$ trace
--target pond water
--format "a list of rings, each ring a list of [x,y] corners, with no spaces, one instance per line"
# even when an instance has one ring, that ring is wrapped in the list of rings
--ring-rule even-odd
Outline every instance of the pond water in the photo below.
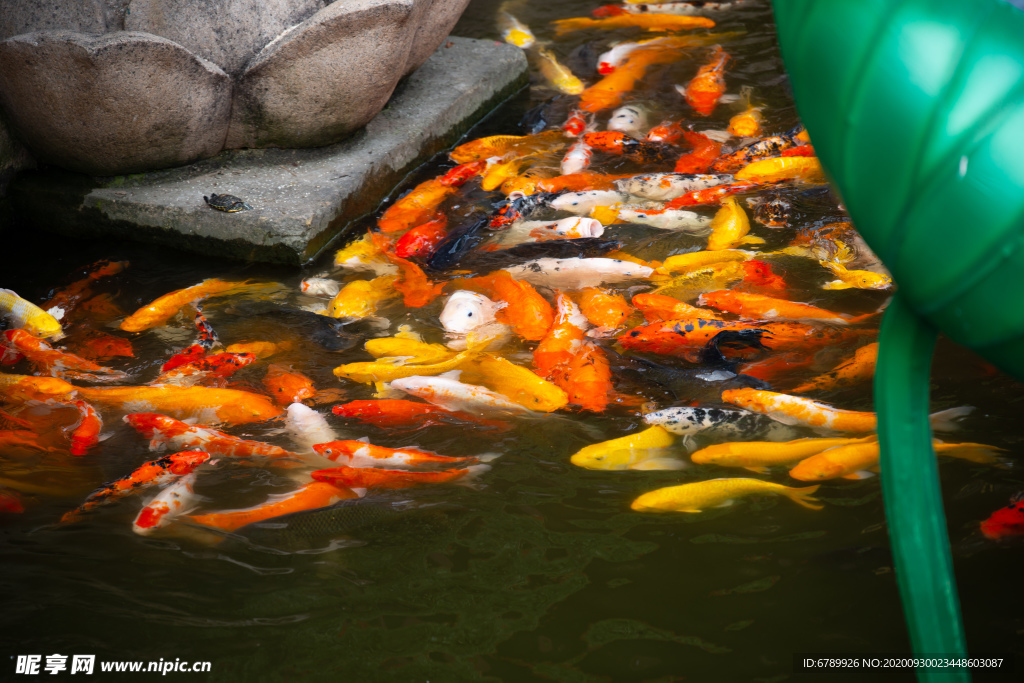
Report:
[[[329,417],[338,434],[390,447],[413,446],[450,455],[501,454],[474,484],[426,486],[379,497],[424,507],[378,521],[323,520],[324,531],[311,540],[280,534],[254,542],[242,538],[140,537],[131,531],[137,499],[106,506],[75,525],[53,524],[92,489],[155,457],[115,411],[105,416],[109,437],[84,458],[3,454],[3,477],[44,487],[48,492],[28,495],[25,513],[0,518],[0,580],[3,586],[2,651],[12,656],[2,680],[13,680],[16,655],[94,655],[101,661],[210,661],[210,673],[174,674],[179,679],[218,681],[740,681],[831,680],[793,675],[794,653],[910,653],[888,546],[879,478],[825,481],[818,493],[824,509],[811,511],[782,498],[756,497],[700,514],[640,514],[629,503],[643,492],[678,483],[748,474],[704,464],[677,471],[591,471],[570,465],[568,456],[588,444],[634,432],[642,425],[636,409],[613,407],[601,414],[565,411],[558,417],[517,421],[506,433],[451,426],[399,432]],[[1024,655],[1020,581],[1021,544],[987,542],[977,525],[1024,486],[1016,464],[1024,448],[1021,386],[944,339],[935,354],[932,407],[976,406],[955,438],[1005,448],[1005,468],[943,458],[940,473],[970,651]],[[285,304],[309,304],[297,291],[301,278],[331,270],[331,252],[304,270],[241,264],[126,243],[109,243],[23,233],[6,235],[7,255],[2,285],[37,303],[76,268],[99,259],[128,260],[130,268],[99,285],[126,313],[173,289],[208,278],[268,280],[281,283]],[[728,93],[750,84],[764,108],[766,134],[785,132],[797,124],[766,2],[749,0],[716,16],[718,32],[744,32],[722,43],[733,58],[726,75]],[[243,300],[209,300],[205,310],[223,343],[252,339],[292,339],[297,348],[274,362],[292,363],[322,388],[342,387],[346,400],[372,397],[372,388],[334,378],[334,366],[369,359],[360,347],[332,353],[304,339],[302,327],[268,318]],[[555,38],[550,21],[588,14],[598,3],[527,0],[510,7],[577,74],[592,84],[594,59],[613,41],[639,35],[634,31],[586,30]],[[220,467],[198,479],[206,511],[247,507],[295,486],[286,476],[262,467]],[[468,135],[524,134],[523,121],[560,125],[572,101],[546,86],[534,63],[532,84]],[[851,314],[873,311],[886,301],[884,291],[821,291],[826,275],[812,260],[787,258],[772,261],[798,299]],[[686,83],[708,54],[701,48],[645,78],[633,95],[659,122],[663,117],[697,121],[671,85]],[[793,185],[782,191],[794,206],[793,227],[773,231],[755,224],[752,232],[768,241],[763,251],[785,247],[798,229],[843,218],[825,186]],[[191,343],[194,330],[187,316],[134,339],[135,358],[115,366],[149,380],[172,351]],[[649,260],[696,247],[700,238],[623,229],[627,252]],[[378,314],[441,342],[437,316],[444,298],[417,310],[390,303]],[[495,2],[473,0],[454,34],[497,40]],[[871,410],[870,384],[815,396],[852,410]],[[229,428],[239,436],[289,445],[278,422]],[[408,178],[406,189],[453,166],[440,157]],[[723,128],[737,109],[722,104],[698,129]],[[257,384],[264,371],[258,362],[234,377]],[[632,172],[613,159],[594,157],[604,172]],[[779,468],[762,479],[800,486]],[[878,680],[914,680],[907,671],[872,677]],[[821,369],[804,368],[793,377],[811,377]]]

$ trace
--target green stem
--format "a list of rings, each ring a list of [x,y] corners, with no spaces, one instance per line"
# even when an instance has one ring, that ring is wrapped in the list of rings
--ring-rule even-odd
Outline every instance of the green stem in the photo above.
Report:
[[[916,656],[939,655],[967,657],[966,645],[952,565],[948,535],[929,421],[929,383],[931,364],[937,331],[918,317],[897,293],[892,300],[882,322],[879,351],[874,386],[881,453],[882,487],[896,574],[912,646]],[[940,671],[918,670],[918,680],[927,683],[965,683],[972,679],[966,668]]]

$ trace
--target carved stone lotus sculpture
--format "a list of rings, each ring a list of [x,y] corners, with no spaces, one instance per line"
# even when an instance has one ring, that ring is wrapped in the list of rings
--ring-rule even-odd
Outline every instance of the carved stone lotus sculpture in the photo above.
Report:
[[[335,143],[364,125],[383,108],[401,78],[421,65],[446,37],[470,0],[119,0],[5,0],[0,16],[0,108],[39,161],[94,175],[115,175],[186,164],[228,149],[251,147],[311,147]]]

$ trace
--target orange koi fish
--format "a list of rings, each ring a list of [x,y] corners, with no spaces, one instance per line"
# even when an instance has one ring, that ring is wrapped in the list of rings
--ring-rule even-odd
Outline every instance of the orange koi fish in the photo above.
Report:
[[[289,341],[276,342],[258,341],[253,342],[245,342],[228,345],[224,350],[229,353],[246,353],[254,355],[258,359],[263,359],[284,351],[290,350],[294,348],[294,343]]]
[[[358,488],[376,488],[393,489],[406,488],[422,484],[451,482],[469,474],[470,469],[449,469],[427,472],[418,472],[403,470],[382,469],[370,467],[361,468],[341,466],[341,467],[312,471],[311,475],[316,481],[325,482],[339,487]]]
[[[44,401],[48,399],[69,400],[74,395],[78,388],[63,380],[51,377],[37,377],[4,373],[0,373],[0,395],[11,401],[22,402],[29,400],[37,400]]]
[[[79,334],[76,329],[75,338],[68,344],[84,357],[91,359],[117,357],[134,357],[133,347],[130,341],[126,339],[95,330],[87,330]]]
[[[443,185],[454,187],[460,187],[474,177],[480,174],[487,166],[487,160],[477,160],[458,165],[447,172],[440,178],[439,182]]]
[[[815,157],[816,155],[813,145],[805,144],[783,150],[779,154],[780,157]]]
[[[77,508],[64,514],[61,519],[61,524],[75,521],[84,513],[129,495],[136,494],[155,487],[161,487],[169,484],[178,478],[192,473],[202,464],[210,459],[210,454],[199,450],[191,450],[168,455],[146,463],[136,469],[127,476],[103,485],[88,496],[84,502]]]
[[[590,323],[598,327],[610,330],[619,328],[633,311],[633,309],[622,295],[610,293],[596,287],[588,287],[579,291],[576,298],[581,311]]]
[[[677,144],[680,140],[684,139],[684,134],[689,131],[682,127],[682,123],[666,120],[651,128],[648,132],[646,139],[653,142],[660,142],[666,144]]]
[[[543,151],[552,152],[559,151],[567,145],[564,134],[558,130],[549,130],[537,134],[521,136],[503,135],[486,137],[471,141],[458,146],[449,153],[449,158],[458,163],[464,163],[511,155],[516,156]]]
[[[267,367],[267,372],[262,381],[264,387],[273,398],[276,403],[283,407],[312,398],[316,393],[312,380],[300,373],[295,371],[289,366],[277,364],[272,364]]]
[[[170,385],[134,387],[81,387],[76,390],[88,401],[110,407],[122,407],[129,405],[137,410],[143,405],[150,410],[181,419],[196,418],[205,423],[241,424],[264,421],[281,415],[283,411],[264,396],[241,390],[214,388],[196,386],[186,387]]]
[[[73,315],[79,317],[86,317],[93,323],[105,323],[125,316],[125,311],[115,303],[112,296],[108,293],[102,293],[85,300],[74,309]]]
[[[580,349],[563,369],[555,371],[552,381],[563,389],[568,396],[569,402],[591,412],[603,412],[610,400],[613,388],[611,380],[611,370],[606,356],[597,346],[590,342],[584,342]]]
[[[724,184],[702,189],[690,191],[665,203],[664,210],[670,210],[690,206],[714,204],[719,204],[724,198],[736,193],[748,191],[757,187],[757,183],[747,182],[737,182]]]
[[[765,183],[789,180],[801,180],[807,182],[825,182],[824,171],[817,157],[811,156],[789,156],[756,160],[750,163],[733,175],[738,180],[748,180],[758,183]]]
[[[674,31],[698,28],[711,28],[715,26],[715,21],[703,17],[699,17],[668,14],[648,13],[650,14],[626,14],[595,19],[587,17],[562,19],[553,22],[557,37],[570,32],[588,29],[602,29],[609,30],[623,28],[636,27],[651,31]]]
[[[831,371],[813,378],[791,389],[795,393],[803,393],[822,390],[831,390],[843,388],[869,381],[873,379],[878,350],[878,342],[869,344],[857,349],[853,357],[846,360]]]
[[[578,109],[573,109],[570,113],[562,127],[567,137],[575,138],[582,134],[587,129],[589,122],[586,114]]]
[[[158,384],[176,384],[185,386],[194,384],[208,379],[226,379],[243,367],[255,362],[256,358],[253,354],[224,352],[205,357],[161,374],[153,383]]]
[[[131,413],[122,418],[143,436],[150,439],[149,446],[150,450],[158,451],[169,447],[176,449],[189,449],[200,448],[214,456],[231,457],[253,457],[278,458],[289,457],[294,454],[272,444],[238,438],[211,428],[191,425],[158,413]]]
[[[742,168],[757,159],[776,155],[787,149],[797,146],[798,142],[794,137],[788,134],[763,138],[744,147],[729,155],[720,158],[712,165],[712,169],[717,172],[732,172]]]
[[[126,261],[114,262],[107,260],[101,260],[79,270],[79,274],[83,277],[55,293],[41,308],[47,311],[57,307],[66,314],[81,302],[92,295],[91,285],[98,279],[111,276],[121,272],[130,264]]]
[[[74,354],[63,352],[52,348],[49,344],[21,329],[5,330],[0,338],[4,345],[14,350],[26,358],[43,372],[52,376],[62,375],[71,378],[92,381],[112,381],[126,379],[127,375],[123,372],[108,368]]]
[[[620,131],[600,131],[583,134],[584,143],[593,148],[609,154],[621,155],[641,163],[659,163],[673,155],[674,149],[662,144],[633,138]]]
[[[634,296],[632,300],[633,305],[642,312],[647,322],[655,322],[693,318],[702,319],[721,320],[720,316],[712,311],[701,309],[669,296],[649,293],[642,293]]]
[[[391,449],[356,440],[340,440],[313,445],[314,451],[325,458],[337,462],[344,462],[347,466],[355,468],[375,467],[401,467],[443,464],[474,464],[479,461],[474,457],[451,457],[413,448]]]
[[[287,514],[325,507],[338,501],[357,497],[354,493],[344,488],[320,481],[308,483],[296,490],[283,494],[271,495],[265,503],[249,508],[196,515],[190,515],[188,519],[201,525],[230,532],[247,525]]]
[[[493,429],[506,430],[510,428],[509,422],[485,419],[469,413],[457,411],[453,412],[432,404],[415,402],[402,399],[383,399],[381,400],[358,400],[332,407],[332,411],[335,415],[352,418],[383,428],[418,428],[435,425],[456,425],[471,423]]]
[[[447,235],[447,217],[443,215],[432,220],[414,227],[407,232],[395,243],[394,252],[396,256],[406,259],[416,257],[426,258],[430,256]]]
[[[725,91],[724,68],[730,57],[720,46],[715,46],[712,50],[709,62],[700,67],[696,76],[690,81],[682,92],[688,104],[701,116],[709,116],[713,111],[719,99]]]
[[[581,172],[540,180],[537,185],[537,190],[541,192],[549,192],[553,193],[587,191],[594,190],[615,190],[615,180],[632,177],[632,174],[616,175],[609,175],[593,172]]]
[[[215,332],[203,314],[200,307],[196,305],[196,311],[194,322],[197,329],[197,341],[193,344],[172,356],[161,368],[161,372],[167,372],[181,366],[201,360],[219,341]]]
[[[623,349],[667,355],[696,358],[693,354],[701,349],[718,333],[727,330],[731,331],[760,329],[764,327],[756,323],[698,318],[689,318],[655,322],[635,328],[616,338]]]
[[[637,81],[643,78],[650,67],[659,64],[669,63],[677,60],[680,54],[678,49],[667,49],[655,47],[648,49],[638,49],[632,52],[619,67],[596,83],[584,90],[580,97],[579,108],[592,114],[620,105],[627,94],[634,89]]]
[[[563,292],[556,292],[557,316],[548,332],[538,345],[533,354],[533,364],[542,377],[552,378],[560,366],[568,365],[580,350],[584,340],[588,322],[574,303]]]
[[[735,289],[753,293],[763,293],[768,290],[777,295],[788,290],[784,278],[772,271],[770,264],[759,260],[749,260],[743,263],[744,277],[742,283]]]
[[[261,288],[267,286],[259,283],[239,282],[230,282],[214,278],[205,280],[197,285],[173,291],[158,298],[149,304],[137,310],[121,323],[120,329],[129,332],[139,332],[162,325],[185,306],[206,297],[247,289]]]
[[[460,286],[473,291],[481,290],[491,298],[504,302],[508,305],[496,312],[496,319],[511,326],[515,333],[527,340],[534,341],[541,340],[552,326],[554,319],[554,312],[550,304],[536,290],[529,282],[514,279],[507,271],[499,270],[485,276],[458,281]]]
[[[796,352],[775,354],[763,359],[737,365],[737,373],[748,375],[775,385],[782,384],[788,381],[796,372],[809,367],[815,363],[815,358],[812,353]]]
[[[88,449],[96,445],[99,441],[99,437],[102,426],[102,420],[92,406],[85,401],[77,400],[69,404],[79,411],[80,416],[76,423],[64,429],[69,433],[71,444],[70,454],[76,456],[84,456]]]
[[[700,133],[684,130],[680,134],[692,147],[692,151],[679,157],[674,168],[675,173],[704,173],[710,169],[720,154],[721,144]]]
[[[445,283],[435,284],[428,279],[423,269],[411,261],[397,256],[392,250],[390,241],[382,235],[375,234],[370,237],[387,259],[400,268],[400,275],[393,285],[394,289],[403,294],[403,304],[409,308],[418,308],[428,304],[441,295]]]
[[[708,305],[717,309],[738,315],[749,320],[773,320],[780,319],[800,321],[826,322],[831,324],[842,325],[860,322],[874,315],[874,313],[865,316],[851,317],[807,304],[780,299],[763,295],[725,290],[721,290],[702,294],[698,298],[699,305]]]
[[[477,174],[486,166],[486,162],[476,162],[458,166],[441,176],[422,182],[390,206],[377,221],[378,228],[385,233],[398,232],[427,222],[439,217],[439,208],[442,202],[450,196],[454,195],[458,187]]]

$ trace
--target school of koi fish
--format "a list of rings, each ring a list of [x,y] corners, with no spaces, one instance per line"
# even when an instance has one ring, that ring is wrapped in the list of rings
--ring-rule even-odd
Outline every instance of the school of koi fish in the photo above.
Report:
[[[375,228],[335,252],[332,270],[303,280],[298,293],[278,282],[209,280],[164,294],[128,316],[102,285],[131,268],[128,262],[93,263],[39,305],[0,289],[0,308],[9,323],[0,340],[0,439],[6,464],[28,456],[99,458],[112,431],[134,431],[154,455],[88,495],[54,524],[74,525],[104,505],[137,505],[134,532],[145,535],[195,528],[223,535],[249,525],[389,489],[483,483],[497,453],[451,456],[416,448],[419,430],[457,427],[469,442],[550,420],[602,414],[612,426],[565,460],[592,470],[666,470],[666,484],[691,462],[756,473],[668,484],[621,504],[637,512],[699,512],[750,496],[782,496],[812,511],[823,508],[815,493],[827,480],[872,477],[880,461],[874,413],[842,408],[843,391],[870,383],[875,368],[877,328],[893,283],[833,199],[833,221],[802,224],[794,219],[793,198],[829,192],[811,141],[802,127],[780,131],[752,88],[729,92],[730,45],[743,33],[715,32],[715,19],[741,3],[733,2],[628,3],[595,7],[592,16],[557,20],[540,40],[503,5],[497,16],[503,39],[524,49],[552,98],[529,119],[527,134],[482,137],[454,147],[444,172],[413,187],[376,216]],[[294,489],[252,507],[225,510],[195,494],[195,483],[207,470],[261,466],[293,480]],[[218,318],[240,301],[265,302],[266,327],[304,329],[309,339],[219,339]],[[971,409],[966,406],[933,414],[936,454],[1000,467],[1001,447],[949,441]],[[337,365],[335,386],[316,385],[301,365],[301,348],[309,342],[333,353],[362,347],[364,359]],[[139,370],[131,363],[137,339],[171,330],[195,338]],[[15,515],[48,490],[6,473],[0,475],[0,511]],[[576,73],[558,60],[581,34],[602,50],[591,73]],[[281,424],[270,443],[232,435],[239,425]],[[359,431],[367,424],[409,440],[405,448],[379,446]],[[1018,519],[980,526],[989,539],[1024,532],[1024,522]],[[850,288],[863,291],[857,312],[833,310]]]

